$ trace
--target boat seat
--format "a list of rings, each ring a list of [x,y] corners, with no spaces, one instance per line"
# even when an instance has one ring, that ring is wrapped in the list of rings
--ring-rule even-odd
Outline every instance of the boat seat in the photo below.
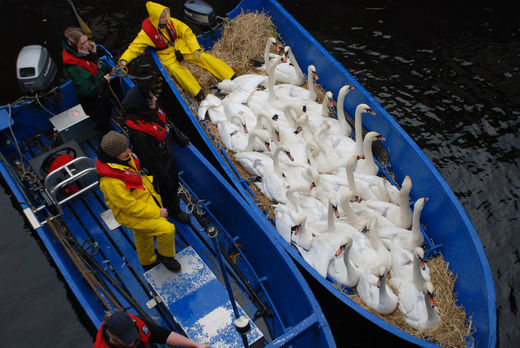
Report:
[[[226,289],[190,245],[175,255],[181,266],[181,271],[177,273],[170,272],[166,267],[161,264],[144,273],[146,279],[158,297],[165,307],[190,339],[208,344],[214,347],[238,347],[243,346],[242,338],[236,330],[233,323],[235,319],[231,303]],[[247,316],[241,307],[236,303],[241,316],[245,314],[249,321],[251,328],[247,335],[249,346],[257,342],[262,342],[262,334],[255,324]]]

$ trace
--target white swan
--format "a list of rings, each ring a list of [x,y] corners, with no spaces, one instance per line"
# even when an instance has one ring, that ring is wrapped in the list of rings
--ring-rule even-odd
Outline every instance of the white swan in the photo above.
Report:
[[[303,214],[307,216],[307,220],[312,221],[318,221],[322,219],[327,217],[328,210],[326,206],[324,205],[317,199],[309,196],[311,190],[308,186],[302,185],[296,186],[290,186],[287,190],[288,207],[297,214]]]
[[[355,88],[349,85],[345,85],[340,88],[338,93],[337,102],[337,111],[338,121],[340,126],[338,129],[338,135],[350,136],[352,132],[352,128],[348,123],[346,119],[344,107],[344,101],[347,94],[351,91],[355,89]]]
[[[361,104],[357,105],[355,112],[355,135],[356,149],[356,153],[361,159],[363,156],[363,132],[362,121],[363,113],[367,113],[372,115],[376,115],[367,104]]]
[[[359,268],[352,262],[349,257],[353,242],[351,237],[345,237],[341,243],[340,247],[334,256],[335,256],[330,263],[328,270],[328,274],[339,283],[352,288],[356,286],[359,280],[360,274]]]
[[[291,239],[294,243],[300,247],[306,249],[304,250],[308,250],[312,247],[312,242],[315,236],[313,234],[306,226],[306,216],[301,214],[297,218],[295,225],[291,226]]]
[[[356,289],[360,298],[365,302],[365,304],[379,313],[384,314],[392,313],[395,309],[399,298],[393,293],[391,289],[386,286],[386,278],[388,271],[383,265],[377,271],[376,275],[372,272],[365,272],[361,275]]]
[[[287,203],[287,198],[286,194],[287,190],[287,184],[286,180],[282,177],[282,173],[281,169],[279,165],[279,155],[283,148],[284,147],[280,147],[275,150],[273,161],[274,167],[272,171],[266,171],[260,183],[256,183],[262,192],[267,198],[275,203]]]
[[[372,131],[366,134],[364,139],[363,148],[364,158],[358,160],[357,166],[355,172],[359,173],[376,176],[379,170],[379,168],[375,162],[373,155],[372,148],[372,142],[379,140],[384,142],[385,138],[381,136],[378,132]]]
[[[281,84],[274,86],[274,91],[277,99],[286,101],[291,100],[303,101],[307,100],[314,101],[316,100],[317,96],[314,85],[314,80],[318,80],[318,76],[316,73],[316,69],[314,65],[309,65],[307,70],[308,74],[307,81],[307,89],[297,86],[289,84]]]
[[[247,135],[248,131],[245,120],[242,115],[236,114],[230,117],[230,121],[220,121],[217,125],[217,129],[219,133],[220,139],[226,148],[231,151],[236,152],[240,149],[244,147],[243,143],[247,143],[248,139]]]
[[[305,83],[305,76],[298,64],[290,46],[284,46],[284,57],[288,58],[287,61],[277,66],[275,73],[276,81],[294,85],[299,87]]]
[[[440,321],[440,317],[437,313],[433,299],[433,285],[430,281],[423,283],[420,289],[413,286],[409,286],[399,291],[399,308],[405,315],[405,320],[408,324],[416,329],[421,330],[428,328],[434,328]]]
[[[407,175],[403,181],[401,190],[399,193],[399,206],[392,203],[376,200],[368,200],[363,203],[371,209],[378,211],[395,226],[400,228],[407,229],[412,226],[412,211],[409,204],[410,192],[412,187],[411,180]],[[376,196],[377,192],[375,192]]]
[[[430,271],[424,262],[424,251],[422,248],[418,247],[414,249],[413,253],[402,247],[398,239],[392,241],[391,255],[392,257],[391,278],[390,282],[397,290],[404,284],[414,282],[414,278],[418,285],[430,280]]]

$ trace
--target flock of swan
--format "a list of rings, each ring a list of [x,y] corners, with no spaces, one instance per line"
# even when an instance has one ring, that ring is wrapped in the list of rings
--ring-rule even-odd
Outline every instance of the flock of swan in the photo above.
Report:
[[[379,169],[373,158],[372,142],[385,140],[378,132],[370,131],[362,139],[362,116],[375,114],[367,104],[359,104],[355,110],[354,140],[344,112],[344,100],[353,88],[345,86],[339,90],[336,103],[337,119],[329,116],[334,100],[330,91],[319,104],[313,82],[317,79],[315,66],[309,65],[306,79],[289,46],[285,46],[283,55],[271,54],[272,47],[276,47],[276,39],[270,38],[266,44],[263,69],[268,75],[248,74],[220,82],[217,86],[224,98],[210,94],[200,103],[198,114],[200,120],[210,119],[217,127],[222,142],[227,149],[235,153],[234,157],[251,175],[250,179],[273,204],[278,232],[287,242],[295,245],[304,259],[322,276],[356,290],[365,304],[381,314],[388,314],[399,308],[408,324],[417,329],[434,328],[441,320],[433,299],[433,288],[428,267],[424,264],[423,235],[420,229],[420,215],[427,198],[420,198],[415,202],[413,212],[410,206],[411,179],[406,175],[400,190],[382,177],[377,176]]]

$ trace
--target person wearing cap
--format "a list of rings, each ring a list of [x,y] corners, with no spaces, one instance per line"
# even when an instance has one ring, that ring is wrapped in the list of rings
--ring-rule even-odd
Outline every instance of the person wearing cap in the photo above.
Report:
[[[170,17],[170,9],[157,3],[149,1],[145,3],[149,17],[143,21],[141,28],[137,36],[120,58],[117,66],[125,70],[127,64],[144,52],[147,47],[153,48],[156,52],[158,57],[171,76],[193,97],[200,101],[204,98],[201,87],[189,70],[179,63],[184,60],[202,67],[221,80],[233,78],[235,74],[232,68],[223,61],[210,54],[203,52],[201,47],[197,40],[196,36],[186,24],[175,18]]]
[[[210,346],[206,344],[196,342],[186,337],[155,324],[155,323],[146,322],[139,317],[123,311],[118,311],[107,315],[97,333],[93,348],[127,348],[148,347],[150,343],[165,344],[169,346],[175,346],[201,348],[209,348]]]
[[[179,205],[180,201],[178,194],[179,183],[177,166],[172,153],[172,147],[174,142],[183,148],[189,144],[189,139],[172,123],[167,120],[165,112],[157,105],[157,99],[149,82],[141,82],[129,90],[122,104],[124,111],[125,121],[128,128],[130,141],[135,152],[140,159],[142,166],[148,169],[158,183],[159,189],[164,205],[172,217],[178,221],[184,223],[189,223],[189,215],[182,211]]]
[[[138,258],[144,270],[149,270],[160,262],[170,270],[177,273],[181,267],[178,261],[174,259],[175,251],[175,226],[167,220],[168,210],[162,206],[161,196],[155,191],[153,184],[153,177],[145,174],[141,169],[138,157],[130,150],[128,138],[122,134],[112,130],[103,136],[97,155],[96,167],[99,178],[99,186],[104,195],[106,204],[111,210],[116,220],[122,225],[132,229]],[[158,256],[155,255],[154,237],[156,241]]]
[[[68,27],[64,33],[65,39],[62,44],[63,45],[62,58],[67,73],[72,82],[79,100],[86,114],[94,120],[96,129],[101,135],[113,129],[110,123],[110,118],[112,107],[111,100],[111,94],[109,88],[111,67],[98,59],[97,55],[96,44],[88,38],[84,31],[79,27]]]

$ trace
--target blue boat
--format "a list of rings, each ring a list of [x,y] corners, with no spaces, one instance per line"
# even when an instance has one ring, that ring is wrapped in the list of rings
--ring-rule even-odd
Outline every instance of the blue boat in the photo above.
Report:
[[[263,12],[272,19],[283,42],[290,46],[300,66],[314,65],[319,74],[319,81],[325,90],[337,92],[344,84],[356,87],[346,98],[344,108],[349,115],[354,115],[356,107],[361,103],[368,104],[377,115],[362,119],[363,128],[368,131],[377,131],[387,139],[383,145],[389,157],[389,165],[380,166],[380,173],[394,177],[396,182],[401,183],[406,175],[410,176],[414,184],[411,193],[411,198],[429,197],[430,201],[422,212],[421,219],[427,243],[426,254],[433,255],[440,252],[457,278],[454,290],[458,304],[464,307],[474,329],[472,336],[466,341],[467,346],[492,347],[496,345],[496,312],[495,293],[492,275],[484,250],[473,225],[460,203],[446,182],[422,151],[397,123],[357,81],[275,0],[243,0],[227,16],[230,20],[245,12]],[[278,234],[274,226],[270,225],[267,230],[305,271],[304,274],[311,284],[319,283],[322,290],[333,295],[342,306],[342,310],[337,311],[353,329],[353,321],[383,340],[386,335],[402,341],[423,346],[437,346],[431,342],[417,338],[389,324],[377,316],[366,310],[346,296],[331,282],[325,279],[304,261],[301,255]],[[259,209],[246,178],[242,178],[223,149],[214,146],[203,124],[192,110],[194,103],[177,89],[155,54],[151,52],[153,58],[189,118],[236,189],[253,209]],[[209,51],[221,34],[221,26],[200,34],[199,41]]]
[[[58,87],[51,86],[54,75],[52,60],[41,46],[26,46],[37,54],[36,65],[28,68],[20,79],[28,93],[17,101],[0,108],[0,171],[16,201],[94,326],[99,327],[108,311],[123,309],[199,341],[218,347],[251,345],[256,346],[334,347],[335,343],[327,321],[312,292],[294,263],[270,234],[264,232],[270,225],[257,212],[250,210],[243,199],[193,145],[174,149],[184,189],[182,207],[190,209],[190,224],[176,224],[176,256],[182,266],[181,273],[172,273],[160,265],[144,273],[137,258],[132,232],[116,222],[104,202],[103,195],[99,189],[95,165],[98,135],[93,132],[89,118],[83,111],[70,81]],[[113,77],[110,85],[120,101],[133,84],[128,77]],[[71,161],[48,173],[49,160],[65,154],[71,156]],[[241,336],[233,325],[237,316],[251,328]],[[113,57],[107,52],[104,60],[114,67]],[[63,194],[63,189],[75,186],[76,193]],[[40,87],[38,78],[46,74]]]

